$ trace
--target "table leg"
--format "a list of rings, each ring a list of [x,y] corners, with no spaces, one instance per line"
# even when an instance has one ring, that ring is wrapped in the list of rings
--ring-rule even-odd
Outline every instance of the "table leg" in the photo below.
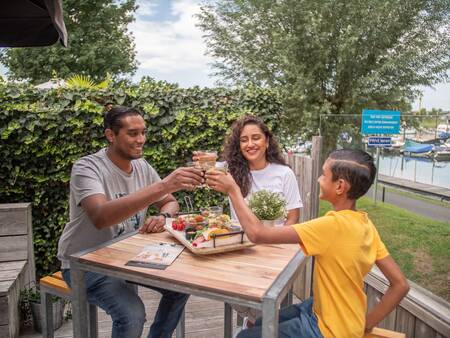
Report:
[[[278,326],[279,310],[274,299],[264,299],[262,309],[262,338],[278,338]]]
[[[73,266],[71,266],[71,278],[73,297],[72,301],[73,329],[74,338],[83,338],[88,337],[88,328],[89,324],[88,315],[88,305],[87,300],[86,289],[84,279],[85,272],[77,269]]]
[[[284,308],[289,306],[293,304],[293,292],[292,288],[290,288],[287,294],[283,300],[281,304],[281,308]]]
[[[232,308],[230,304],[226,303],[224,305],[224,338],[231,338],[232,336],[233,331],[232,318]]]
[[[183,310],[179,321],[176,328],[176,338],[184,338],[185,336],[185,310]]]

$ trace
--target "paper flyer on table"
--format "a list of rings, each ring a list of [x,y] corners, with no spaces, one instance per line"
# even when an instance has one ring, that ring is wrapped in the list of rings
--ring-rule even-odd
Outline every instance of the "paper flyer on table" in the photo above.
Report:
[[[131,266],[151,268],[161,269],[165,269],[173,263],[173,262],[183,250],[185,246],[173,243],[167,243],[161,242],[145,246],[141,252],[136,256],[126,263],[126,265]]]

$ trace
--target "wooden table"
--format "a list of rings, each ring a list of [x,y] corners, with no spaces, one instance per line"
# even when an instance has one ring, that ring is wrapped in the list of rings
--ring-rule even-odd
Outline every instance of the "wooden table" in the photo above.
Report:
[[[263,338],[277,337],[278,329],[278,315],[280,303],[291,287],[299,271],[306,260],[298,245],[260,245],[233,252],[204,256],[197,256],[185,249],[167,269],[163,270],[126,266],[125,263],[140,252],[144,246],[154,242],[177,242],[168,233],[144,234],[131,233],[97,247],[71,256],[71,276],[74,295],[73,304],[74,338],[88,337],[88,309],[84,279],[84,273],[89,271],[120,278],[140,284],[158,287],[217,300],[225,302],[225,328],[224,337],[232,337],[232,313],[231,304],[243,305],[262,310],[263,316]]]

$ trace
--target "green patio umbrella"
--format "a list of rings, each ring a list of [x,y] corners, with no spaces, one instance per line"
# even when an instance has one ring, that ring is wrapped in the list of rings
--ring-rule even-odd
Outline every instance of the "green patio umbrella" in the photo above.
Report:
[[[49,46],[59,41],[63,46],[67,47],[67,32],[64,24],[61,0],[0,0],[0,47],[20,47]]]

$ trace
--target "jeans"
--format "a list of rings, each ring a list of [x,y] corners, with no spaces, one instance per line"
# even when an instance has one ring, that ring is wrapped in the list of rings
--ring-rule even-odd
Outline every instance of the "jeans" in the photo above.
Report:
[[[132,283],[123,280],[102,275],[90,272],[85,272],[85,279],[88,302],[96,305],[103,309],[107,314],[111,316],[113,322],[111,338],[140,338],[142,334],[144,322],[146,317],[144,304],[135,291]],[[154,287],[148,287],[162,294],[158,309],[148,335],[148,338],[170,338],[177,325],[189,296],[185,294],[171,291]],[[70,269],[62,269],[62,276],[69,286],[71,285],[70,274]]]
[[[312,309],[313,299],[310,298],[302,303],[289,306],[289,307],[280,310],[279,317],[278,336],[281,338],[323,338],[318,327],[316,315],[313,313]],[[241,331],[237,336],[237,338],[252,338],[261,337],[262,327],[261,328],[262,323],[261,318],[258,318],[255,323],[255,327]]]

